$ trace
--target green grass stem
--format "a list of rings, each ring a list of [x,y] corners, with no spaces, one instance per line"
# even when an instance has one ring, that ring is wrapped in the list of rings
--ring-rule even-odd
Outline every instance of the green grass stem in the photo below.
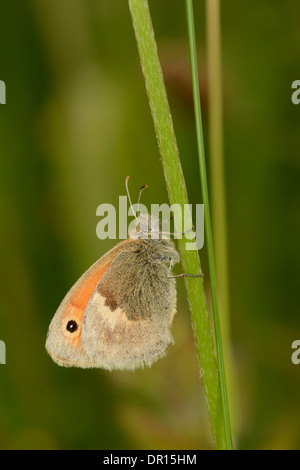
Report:
[[[228,254],[226,211],[226,200],[224,148],[223,141],[223,93],[221,49],[221,29],[220,0],[206,0],[207,62],[208,76],[209,126],[209,154],[210,176],[211,204],[213,235],[217,284],[218,288],[218,297],[224,359],[226,366],[226,376],[232,429],[235,435],[237,418],[236,413],[235,373],[233,356],[231,346],[230,309]]]
[[[219,366],[220,382],[222,398],[222,406],[224,417],[225,426],[226,446],[227,449],[232,449],[232,442],[230,421],[228,401],[224,363],[220,322],[219,315],[214,257],[212,234],[211,225],[209,203],[208,186],[207,182],[205,156],[202,123],[198,75],[196,47],[193,6],[193,0],[186,0],[186,10],[188,34],[190,51],[191,68],[193,91],[197,142],[200,172],[201,187],[204,206],[205,232],[211,290],[212,303],[214,322],[217,357]]]
[[[128,0],[133,24],[148,97],[162,161],[163,169],[170,202],[172,204],[176,203],[182,206],[189,203],[184,179],[172,120],[159,59],[147,0]],[[203,279],[199,278],[185,278],[188,301],[191,313],[196,346],[200,362],[201,374],[208,406],[213,437],[217,449],[223,449],[228,448],[227,442],[222,399],[218,368],[214,349],[213,336],[211,328]],[[178,240],[178,244],[182,262],[183,272],[191,274],[200,274],[201,270],[199,255],[197,250],[186,250],[185,245],[186,239]],[[190,222],[192,226],[192,218]]]

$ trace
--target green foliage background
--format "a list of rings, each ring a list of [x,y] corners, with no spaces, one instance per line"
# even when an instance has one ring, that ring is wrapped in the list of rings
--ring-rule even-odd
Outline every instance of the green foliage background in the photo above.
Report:
[[[7,85],[7,104],[0,107],[0,202],[1,224],[0,339],[6,342],[8,364],[0,366],[0,448],[103,449],[187,449],[210,448],[209,425],[183,283],[178,279],[178,309],[173,328],[175,345],[169,348],[168,355],[150,369],[131,373],[59,368],[47,355],[44,346],[47,329],[54,312],[68,289],[89,266],[116,243],[112,240],[99,241],[96,236],[96,207],[103,202],[118,205],[118,196],[125,195],[124,178],[130,174],[131,195],[135,201],[141,184],[150,185],[143,195],[144,204],[168,202],[127,1],[15,0],[0,5],[0,77]],[[291,103],[291,83],[300,77],[299,1],[291,0],[272,2],[264,0],[222,2],[222,33],[224,93],[225,144],[232,334],[237,390],[235,407],[236,423],[236,444],[238,448],[295,449],[300,447],[300,367],[291,363],[291,343],[300,337],[299,301],[300,261],[299,241],[300,227],[300,107]],[[180,0],[149,1],[185,176],[191,203],[201,203],[184,5]],[[200,66],[200,86],[204,126],[207,133],[207,86],[205,64],[205,4],[194,1]],[[206,261],[205,247],[200,253],[205,273]]]

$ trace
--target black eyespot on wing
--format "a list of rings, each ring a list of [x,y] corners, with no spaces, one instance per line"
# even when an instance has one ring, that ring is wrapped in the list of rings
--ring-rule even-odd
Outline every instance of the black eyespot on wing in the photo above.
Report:
[[[66,328],[70,333],[74,333],[78,328],[78,325],[76,321],[72,320],[70,320],[67,324]]]

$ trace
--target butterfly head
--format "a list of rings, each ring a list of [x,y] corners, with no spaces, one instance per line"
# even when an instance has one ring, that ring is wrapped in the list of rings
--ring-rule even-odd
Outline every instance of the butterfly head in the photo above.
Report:
[[[142,191],[148,187],[147,185],[142,186],[140,190],[138,200],[137,207],[137,211],[134,210],[131,200],[128,188],[129,175],[126,179],[125,184],[128,198],[131,209],[136,221],[135,224],[135,229],[131,230],[129,234],[131,239],[156,239],[163,238],[159,218],[155,215],[147,214],[140,213],[140,199]]]

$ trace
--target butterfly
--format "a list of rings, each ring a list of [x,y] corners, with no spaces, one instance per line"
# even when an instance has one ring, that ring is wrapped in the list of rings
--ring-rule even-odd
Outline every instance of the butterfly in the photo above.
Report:
[[[136,220],[136,228],[128,239],[120,242],[97,261],[83,274],[63,299],[50,324],[46,341],[46,350],[55,362],[61,366],[69,367],[94,368],[129,370],[151,365],[165,354],[167,347],[174,342],[170,330],[176,310],[176,293],[175,278],[182,276],[199,277],[196,275],[180,274],[174,277],[171,272],[174,265],[180,262],[180,257],[171,239],[162,236],[166,233],[161,231],[159,219],[153,215],[141,214],[134,211],[129,194],[127,177],[125,183],[129,203]],[[148,186],[143,186],[139,192],[138,207],[142,191]]]

